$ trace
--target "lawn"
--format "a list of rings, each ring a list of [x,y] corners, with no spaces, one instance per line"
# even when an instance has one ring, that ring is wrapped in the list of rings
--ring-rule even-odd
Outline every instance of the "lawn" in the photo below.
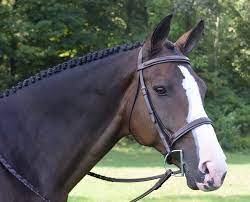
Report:
[[[250,155],[240,153],[236,154],[227,153],[229,169],[223,186],[219,190],[212,192],[193,191],[188,188],[185,181],[185,178],[172,177],[165,185],[141,201],[148,202],[218,202],[250,202]],[[162,166],[162,159],[158,153],[148,148],[134,146],[133,148],[127,149],[123,147],[113,149],[92,171],[107,175],[118,177],[148,176],[165,172]],[[136,183],[130,184],[106,182],[87,176],[70,192],[69,202],[126,202],[136,197],[152,186],[153,182]]]

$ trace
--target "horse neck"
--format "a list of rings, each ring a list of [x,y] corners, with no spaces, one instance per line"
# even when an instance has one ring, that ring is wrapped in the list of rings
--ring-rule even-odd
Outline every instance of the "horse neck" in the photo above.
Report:
[[[72,159],[71,168],[64,170],[67,172],[69,170],[73,171],[70,176],[67,176],[67,173],[63,173],[60,179],[65,182],[65,189],[68,191],[72,189],[97,163],[124,135],[123,132],[123,127],[127,127],[124,119],[124,112],[125,108],[124,104],[124,100],[126,100],[126,94],[130,86],[135,74],[137,61],[138,49],[125,53],[124,53],[110,61],[107,61],[106,65],[101,62],[104,69],[110,68],[113,69],[110,73],[108,78],[104,79],[103,72],[99,71],[102,75],[101,79],[103,84],[109,84],[102,90],[107,94],[111,93],[106,103],[102,108],[97,110],[90,116],[98,116],[99,119],[95,128],[99,128],[96,133],[86,133],[92,136],[91,143],[89,144],[80,145],[77,155],[75,155],[75,159]],[[102,111],[106,108],[106,112]],[[101,93],[100,91],[97,93]]]
[[[122,118],[122,111],[121,102],[127,89],[130,85],[136,68],[137,55],[138,49],[122,53],[89,64],[84,67],[77,67],[67,72],[61,73],[20,91],[17,95],[10,96],[0,106],[0,115],[9,117],[0,121],[0,132],[5,135],[0,142],[2,148],[0,152],[5,154],[5,156],[15,167],[21,173],[44,193],[51,197],[56,192],[68,193],[93,166],[111,149],[121,136]],[[4,127],[8,125],[12,127]]]

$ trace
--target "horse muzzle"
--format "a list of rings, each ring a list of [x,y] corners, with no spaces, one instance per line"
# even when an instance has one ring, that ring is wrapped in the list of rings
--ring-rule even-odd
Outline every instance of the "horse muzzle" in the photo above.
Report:
[[[200,181],[197,181],[196,184],[199,189],[199,190],[206,191],[213,191],[221,187],[224,181],[227,171],[226,163],[224,164],[219,164],[222,166],[218,167],[217,168],[213,162],[208,162],[207,161],[206,166],[207,167],[204,173],[201,173],[202,177],[199,178],[204,180]]]

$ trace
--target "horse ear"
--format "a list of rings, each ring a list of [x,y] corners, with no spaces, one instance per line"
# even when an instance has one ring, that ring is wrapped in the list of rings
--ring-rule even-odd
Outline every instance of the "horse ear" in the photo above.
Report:
[[[202,19],[195,27],[181,36],[175,43],[176,45],[184,55],[186,55],[191,52],[193,48],[197,45],[198,41],[200,40],[203,35],[204,27],[204,22]]]
[[[166,16],[157,26],[150,36],[145,42],[144,46],[143,47],[143,55],[144,57],[148,57],[152,56],[158,52],[160,50],[161,50],[163,43],[167,38],[170,30],[170,25],[172,17],[172,13],[171,15]]]

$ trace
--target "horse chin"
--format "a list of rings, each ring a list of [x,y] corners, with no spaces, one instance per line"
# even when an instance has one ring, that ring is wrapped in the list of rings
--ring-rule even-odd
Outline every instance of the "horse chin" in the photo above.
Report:
[[[189,174],[184,174],[186,175],[186,179],[188,187],[193,190],[199,190],[199,188],[198,188],[196,183],[194,179],[193,180],[193,176],[192,178]]]

